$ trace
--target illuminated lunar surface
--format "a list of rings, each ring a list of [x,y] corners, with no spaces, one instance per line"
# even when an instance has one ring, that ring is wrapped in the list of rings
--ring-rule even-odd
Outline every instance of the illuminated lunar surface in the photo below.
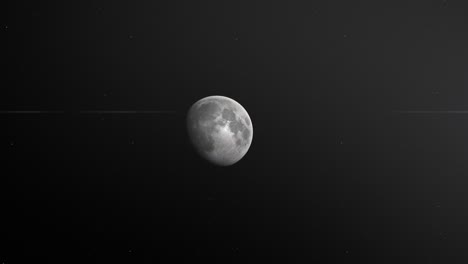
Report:
[[[187,118],[187,126],[190,139],[194,147],[201,156],[214,164],[222,166],[228,166],[240,161],[250,148],[253,136],[253,128],[251,120],[246,110],[238,103],[232,99],[222,96],[210,96],[202,99],[193,104],[188,113]]]

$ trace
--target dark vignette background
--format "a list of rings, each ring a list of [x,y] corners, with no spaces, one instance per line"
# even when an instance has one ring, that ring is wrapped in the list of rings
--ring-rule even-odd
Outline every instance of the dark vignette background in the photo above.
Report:
[[[401,263],[466,263],[468,259],[468,124],[468,115],[423,115],[397,114],[393,110],[468,110],[468,4],[464,1],[229,1],[11,1],[0,6],[1,80],[0,110],[62,110],[65,114],[1,114],[0,171],[0,263],[230,263]],[[254,141],[245,159],[230,168],[218,168],[199,159],[188,144],[185,131],[185,114],[192,103],[203,97],[216,94],[232,97],[246,107],[254,124]],[[175,110],[176,114],[80,115],[79,110]]]

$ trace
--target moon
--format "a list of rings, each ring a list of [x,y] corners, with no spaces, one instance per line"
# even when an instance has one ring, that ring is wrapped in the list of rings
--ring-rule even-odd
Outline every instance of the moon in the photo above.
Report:
[[[232,165],[241,160],[250,148],[253,137],[253,126],[250,117],[245,109],[237,102],[230,98],[216,95],[203,98],[193,104],[189,110],[187,116],[187,127],[190,140],[197,152],[204,158],[215,165],[224,166]]]

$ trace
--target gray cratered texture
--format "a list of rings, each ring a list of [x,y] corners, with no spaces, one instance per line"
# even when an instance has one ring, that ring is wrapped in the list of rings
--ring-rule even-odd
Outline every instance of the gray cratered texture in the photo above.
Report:
[[[253,127],[249,116],[245,109],[238,103],[232,99],[222,96],[210,96],[202,99],[193,104],[188,113],[187,118],[187,126],[190,139],[193,145],[201,156],[213,163],[217,165],[226,166],[231,165],[239,161],[247,152],[251,144],[253,136]]]

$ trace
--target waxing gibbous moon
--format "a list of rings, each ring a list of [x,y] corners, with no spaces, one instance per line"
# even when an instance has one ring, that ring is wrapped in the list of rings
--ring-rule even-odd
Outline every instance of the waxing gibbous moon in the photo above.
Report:
[[[210,96],[201,99],[193,104],[189,110],[187,116],[187,128],[191,143],[199,154],[204,158],[214,164],[222,166],[228,166],[233,164],[242,159],[249,149],[253,138],[253,126],[250,117],[245,109],[237,102],[230,98],[222,96]]]

